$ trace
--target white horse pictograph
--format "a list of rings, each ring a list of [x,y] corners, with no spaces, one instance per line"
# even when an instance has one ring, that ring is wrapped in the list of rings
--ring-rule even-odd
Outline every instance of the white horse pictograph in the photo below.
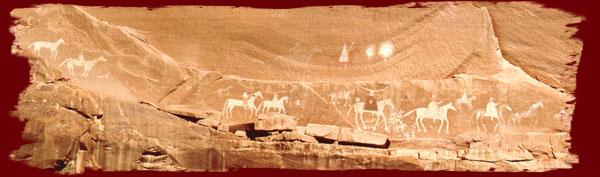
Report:
[[[502,130],[504,130],[506,126],[506,122],[504,118],[503,117],[503,110],[505,109],[511,111],[512,111],[512,108],[507,104],[499,104],[498,109],[498,115],[497,117],[492,116],[488,116],[485,114],[486,110],[486,109],[481,108],[476,110],[472,113],[470,118],[469,123],[474,115],[475,115],[476,119],[475,123],[477,127],[478,132],[480,132],[480,123],[483,128],[485,132],[487,129],[483,122],[483,118],[485,117],[489,117],[491,121],[497,118],[498,120],[495,125],[493,131],[496,131],[497,127],[501,124],[502,126]]]
[[[445,122],[446,124],[446,129],[445,133],[448,134],[449,132],[449,124],[447,116],[448,109],[452,109],[452,110],[456,111],[456,108],[451,104],[453,103],[449,103],[447,104],[439,107],[437,111],[437,114],[433,114],[429,112],[428,108],[419,108],[412,110],[408,112],[404,115],[402,116],[404,117],[411,114],[411,113],[416,112],[416,116],[415,120],[417,127],[417,131],[421,133],[421,128],[422,126],[424,132],[427,132],[425,126],[422,121],[426,118],[431,119],[435,122],[437,120],[441,120],[441,123],[439,128],[437,132],[439,134]]]
[[[367,110],[364,109],[365,105],[365,102],[358,102],[352,105],[350,109],[348,111],[346,117],[348,117],[350,112],[353,111],[355,112],[355,119],[358,129],[361,129],[358,120],[359,115],[364,129],[368,129],[363,118],[363,114],[366,113],[370,113],[377,116],[376,122],[372,129],[375,130],[379,122],[381,116],[383,119],[385,127],[385,131],[389,131],[388,122],[387,124],[387,119],[384,114],[384,109],[386,105],[390,106],[392,109],[396,109],[395,108],[391,100],[392,99],[384,99],[386,100],[377,101],[377,111]]]
[[[515,113],[510,116],[509,121],[511,121],[511,124],[513,127],[520,126],[521,122],[524,118],[529,118],[534,119],[534,124],[536,125],[538,124],[538,120],[537,116],[534,115],[535,112],[533,112],[541,107],[544,107],[544,104],[540,101],[538,101],[530,106],[528,110],[523,112],[519,112]]]
[[[277,109],[279,114],[284,113],[282,114],[286,114],[285,108],[284,106],[284,102],[288,103],[288,96],[284,96],[278,99],[277,100],[277,96],[275,93],[273,100],[265,100],[259,104],[258,109],[258,110],[262,110],[263,113],[265,113],[265,108],[267,113],[271,107],[272,108]]]
[[[472,102],[476,99],[476,96],[467,97],[466,91],[464,91],[462,97],[458,98],[456,101],[456,107],[459,107],[460,109],[460,105],[463,104],[467,105],[469,108],[469,110],[472,110],[473,108]]]
[[[253,116],[252,115],[254,112],[257,117],[258,110],[254,104],[255,99],[258,97],[264,98],[263,97],[260,90],[256,92],[249,98],[244,102],[244,100],[241,100],[230,98],[226,100],[223,109],[223,116],[227,116],[228,114],[231,118],[232,116],[232,111],[234,107],[238,106],[242,106],[246,111],[249,107],[251,111],[249,116]]]
[[[56,42],[38,41],[32,43],[27,47],[29,48],[34,47],[34,51],[37,55],[41,57],[41,56],[40,52],[41,48],[46,48],[50,50],[51,52],[51,58],[56,58],[57,54],[57,48],[58,48],[60,44],[65,43],[65,41],[61,38]]]
[[[334,104],[341,104],[343,101],[344,103],[344,107],[348,105],[346,104],[349,104],[351,100],[351,96],[350,95],[354,94],[354,90],[349,90],[351,91],[342,91],[334,92],[328,95],[331,99],[331,103]]]
[[[93,60],[86,61],[83,57],[83,56],[80,55],[78,59],[70,58],[65,59],[58,67],[60,67],[66,63],[68,70],[71,75],[75,75],[74,70],[74,66],[82,66],[84,67],[84,71],[81,75],[81,76],[86,77],[90,74],[89,73],[95,64],[99,61],[108,61],[102,56],[101,56]]]

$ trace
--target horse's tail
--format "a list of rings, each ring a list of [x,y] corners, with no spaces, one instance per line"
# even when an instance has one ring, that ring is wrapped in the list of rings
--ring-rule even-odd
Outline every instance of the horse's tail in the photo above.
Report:
[[[263,106],[264,101],[260,103],[257,109],[257,113],[260,109],[261,111],[261,107]]]
[[[477,116],[479,117],[479,113],[482,111],[480,110],[475,110],[471,115],[468,122],[471,122],[474,115],[477,114],[478,114]]]
[[[58,66],[59,68],[63,66],[62,65],[66,63],[67,61],[68,60],[70,59],[67,59],[65,60],[60,64]]]
[[[353,110],[356,112],[356,110],[354,109],[356,109],[354,105],[352,105],[350,109],[348,111],[346,117],[348,117],[350,112]]]
[[[401,116],[404,117],[405,117],[411,114],[417,110],[418,109],[413,109],[415,110],[412,110]]]
[[[28,45],[28,48],[31,48],[35,43],[36,42],[32,42],[32,43]]]

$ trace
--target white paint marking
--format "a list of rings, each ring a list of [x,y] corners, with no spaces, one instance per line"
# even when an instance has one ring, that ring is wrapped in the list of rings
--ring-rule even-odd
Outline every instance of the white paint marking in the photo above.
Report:
[[[386,41],[380,45],[379,50],[378,52],[380,56],[386,60],[391,56],[393,52],[394,46],[391,41]]]
[[[370,59],[375,55],[375,47],[373,45],[369,45],[367,49],[366,50],[366,54],[369,60]]]

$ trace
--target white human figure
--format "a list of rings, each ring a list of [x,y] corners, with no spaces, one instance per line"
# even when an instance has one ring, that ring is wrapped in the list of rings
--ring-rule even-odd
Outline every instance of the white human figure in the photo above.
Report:
[[[248,97],[247,92],[243,92],[242,98],[245,111],[248,107],[247,104]]]
[[[75,75],[74,70],[74,66],[82,66],[84,67],[84,71],[81,75],[81,76],[86,77],[90,74],[89,73],[95,64],[99,61],[108,61],[102,56],[101,56],[93,60],[87,61],[84,59],[82,55],[80,55],[78,59],[68,58],[63,61],[58,67],[60,67],[64,64],[66,63],[67,65],[68,70],[71,75]]]
[[[349,60],[348,50],[350,50],[354,44],[354,43],[353,41],[351,45],[348,49],[346,44],[344,44],[341,55],[340,56],[339,62],[341,63],[348,62]]]
[[[432,95],[432,99],[428,105],[428,108],[426,114],[430,117],[436,117],[438,114],[439,107],[438,105],[442,102],[437,102],[436,97],[436,95]]]
[[[486,116],[491,118],[491,120],[494,120],[494,118],[498,118],[498,113],[496,107],[499,104],[494,102],[493,97],[490,97],[490,99],[486,107],[486,110],[484,114],[483,113],[484,118]]]
[[[272,100],[274,102],[278,101],[278,97],[277,93],[274,93],[274,96]]]
[[[41,48],[46,48],[50,50],[51,52],[51,58],[56,58],[57,54],[57,48],[58,48],[60,44],[65,43],[65,42],[61,37],[59,40],[55,42],[39,41],[34,42],[29,45],[28,48],[29,48],[33,47],[36,54],[41,57],[40,52]]]
[[[476,99],[476,97],[475,96],[467,97],[466,88],[463,92],[463,94],[461,98],[457,99],[456,103],[457,107],[461,104],[466,104],[469,108],[471,111],[473,108],[472,101]]]

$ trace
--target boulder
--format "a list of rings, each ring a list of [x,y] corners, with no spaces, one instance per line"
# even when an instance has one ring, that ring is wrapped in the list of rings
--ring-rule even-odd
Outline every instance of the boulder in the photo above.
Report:
[[[247,135],[245,131],[244,131],[239,130],[235,131],[234,135],[239,136],[237,137],[247,138]]]
[[[221,131],[234,133],[239,130],[248,132],[249,131],[254,131],[254,123],[241,123],[237,124],[229,123],[221,123],[217,128],[217,130]]]
[[[294,118],[295,117],[278,114],[262,114],[258,116],[258,120],[256,122],[255,120],[254,128],[255,130],[264,131],[277,131],[294,130],[296,126],[297,122],[298,121]]]
[[[257,137],[256,140],[259,141],[265,141],[263,142],[270,141],[298,141],[310,143],[318,143],[318,142],[314,137],[303,134],[301,134],[297,132],[282,132],[284,133],[262,137]]]
[[[373,145],[382,146],[386,144],[388,140],[388,136],[383,134],[371,132],[355,129],[350,128],[342,127],[340,132],[340,136],[339,141],[341,142],[356,143],[369,145]]]
[[[296,126],[294,130],[294,131],[299,133],[302,134],[306,134],[306,127],[304,126]]]
[[[220,120],[222,117],[222,113],[219,112],[212,109],[203,107],[196,105],[170,105],[166,107],[165,111],[176,115],[189,117],[201,119],[204,118],[204,119],[208,118],[211,119]]]
[[[336,126],[332,125],[319,124],[315,124],[309,123],[306,128],[306,134],[315,137],[331,140],[338,140],[340,136],[340,128]]]
[[[217,129],[220,123],[218,120],[210,119],[201,119],[196,122],[197,124]]]

